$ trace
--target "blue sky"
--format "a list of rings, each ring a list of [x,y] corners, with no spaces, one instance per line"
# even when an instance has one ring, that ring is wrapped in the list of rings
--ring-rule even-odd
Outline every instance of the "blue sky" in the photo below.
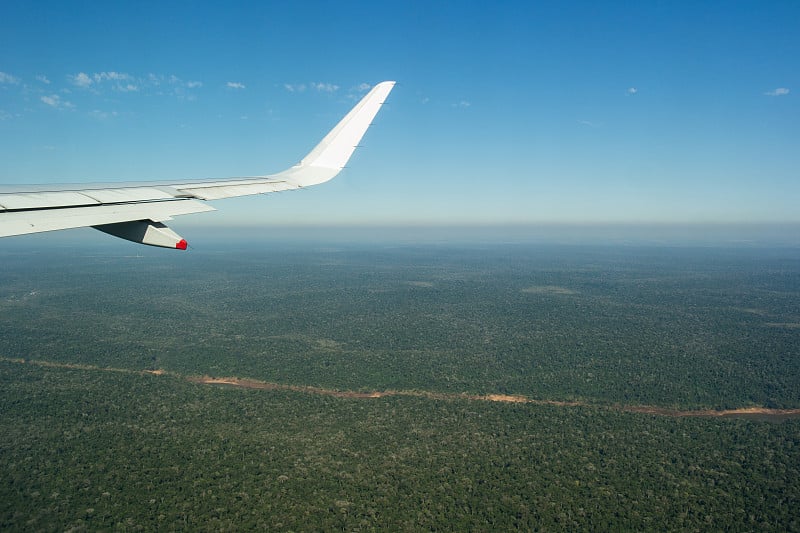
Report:
[[[297,162],[347,111],[371,84],[390,79],[400,82],[345,171],[333,181],[305,191],[214,202],[220,212],[182,217],[172,224],[177,228],[195,225],[472,225],[564,223],[800,223],[800,2],[390,2],[37,2],[5,0],[0,10],[0,183],[94,182],[228,177],[276,172]]]

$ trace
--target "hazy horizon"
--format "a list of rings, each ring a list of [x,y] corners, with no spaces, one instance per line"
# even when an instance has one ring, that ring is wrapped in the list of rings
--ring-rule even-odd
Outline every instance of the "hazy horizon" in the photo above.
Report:
[[[352,245],[451,245],[526,244],[679,246],[754,247],[800,247],[800,223],[772,224],[545,224],[509,225],[382,225],[368,226],[338,225],[320,226],[316,225],[294,226],[287,225],[235,226],[183,225],[179,219],[170,225],[189,242],[190,250],[224,248],[240,245],[243,250],[261,244],[275,243],[305,245],[345,244]],[[5,249],[83,246],[89,248],[97,246],[137,252],[152,248],[114,238],[90,228],[19,236],[0,239],[0,251]],[[173,253],[168,250],[161,250],[157,253]]]

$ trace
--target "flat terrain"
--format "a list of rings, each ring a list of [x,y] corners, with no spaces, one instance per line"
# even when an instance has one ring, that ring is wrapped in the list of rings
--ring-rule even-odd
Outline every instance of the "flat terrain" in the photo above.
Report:
[[[596,529],[667,529],[799,530],[800,524],[800,357],[800,253],[799,249],[523,246],[331,247],[266,246],[245,256],[228,249],[172,255],[147,249],[133,257],[126,246],[38,251],[13,247],[0,254],[0,528],[21,529],[197,528],[219,530],[258,526],[279,529]]]

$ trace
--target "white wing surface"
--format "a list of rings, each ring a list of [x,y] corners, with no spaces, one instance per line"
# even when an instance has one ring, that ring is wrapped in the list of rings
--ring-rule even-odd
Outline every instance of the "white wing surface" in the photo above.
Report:
[[[344,167],[396,82],[386,81],[375,86],[298,165],[273,175],[167,183],[98,185],[22,186],[0,190],[0,237],[91,226],[115,236],[145,244],[170,248],[186,249],[186,241],[163,224],[174,216],[215,210],[203,201],[297,189],[322,183],[331,179]]]

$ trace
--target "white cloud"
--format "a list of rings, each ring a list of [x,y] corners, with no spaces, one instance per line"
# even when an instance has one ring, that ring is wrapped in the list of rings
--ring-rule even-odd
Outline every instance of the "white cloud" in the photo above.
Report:
[[[0,121],[5,120],[7,120],[11,118],[11,114],[1,109],[0,110]]]
[[[118,116],[118,112],[114,111],[108,112],[97,110],[93,110],[88,114],[92,117],[100,120],[104,120],[109,118]]]
[[[46,76],[42,75],[37,75],[36,78],[39,81],[45,84],[48,84],[48,86],[51,82]]]
[[[331,83],[317,82],[311,82],[307,84],[302,83],[298,84],[284,84],[285,89],[290,92],[302,92],[306,90],[314,90],[318,92],[325,92],[332,93],[339,90],[339,86]],[[363,84],[357,88],[362,91],[362,87],[367,84]]]
[[[194,80],[186,82],[174,74],[168,75],[149,73],[139,77],[128,73],[115,71],[104,71],[94,73],[79,72],[75,75],[68,76],[70,83],[75,87],[86,89],[94,94],[101,94],[105,91],[112,91],[120,93],[134,93],[138,92],[163,96],[173,96],[183,99],[194,99],[193,95],[187,93],[187,90],[202,88],[202,82]],[[62,94],[69,91],[63,89]]]
[[[599,124],[586,120],[578,120],[578,123],[585,126],[592,128],[596,128],[599,127]]]
[[[371,85],[366,83],[361,83],[357,88],[358,91],[361,92],[365,92],[371,89]]]
[[[17,84],[19,83],[19,79],[7,73],[0,71],[0,84]]]
[[[244,89],[247,87],[243,84],[238,82],[230,82],[230,81],[226,83],[227,88],[238,89]]]
[[[76,75],[70,77],[73,85],[85,88],[91,86],[93,82],[91,78],[84,72],[81,72]]]
[[[175,75],[164,76],[152,73],[148,73],[146,77],[135,80],[140,87],[158,87],[163,84],[167,84],[177,86],[175,90],[175,94],[182,94],[180,88],[196,89],[203,86],[202,82],[194,80],[184,82],[183,80]]]
[[[635,87],[631,87],[626,90],[626,93],[630,95],[634,95],[638,93],[638,89]]]
[[[122,92],[135,92],[139,90],[139,87],[136,80],[130,74],[111,71],[106,72],[101,72],[93,74],[93,79],[96,84],[110,82],[113,89]]]
[[[316,83],[312,82],[310,85],[312,88],[320,92],[334,92],[338,90],[339,86],[329,83]]]
[[[90,88],[97,92],[105,88],[115,91],[128,93],[133,92],[145,92],[149,89],[165,86],[171,86],[168,92],[158,94],[173,94],[180,97],[185,96],[184,89],[196,89],[202,87],[202,82],[194,80],[186,81],[175,75],[166,75],[149,73],[141,77],[122,72],[112,71],[105,71],[89,74],[82,72],[68,77],[73,85],[82,88]]]
[[[54,108],[63,108],[67,109],[76,107],[72,103],[61,99],[59,95],[54,94],[49,96],[43,96],[40,98],[43,103]]]
[[[782,87],[780,87],[770,91],[763,93],[768,96],[784,96],[789,94],[790,93],[790,89]]]
[[[461,108],[467,108],[471,106],[471,102],[464,100],[459,101],[459,102],[452,104],[452,107]]]
[[[119,81],[127,81],[132,79],[131,76],[125,73],[120,73],[112,71],[110,72],[104,72],[96,73],[92,76],[96,82],[100,82],[108,80]]]

